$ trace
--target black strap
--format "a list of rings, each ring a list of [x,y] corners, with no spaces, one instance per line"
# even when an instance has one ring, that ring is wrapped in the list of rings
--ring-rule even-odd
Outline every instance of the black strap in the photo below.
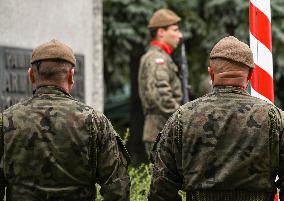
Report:
[[[149,158],[150,162],[152,163],[156,162],[154,161],[155,157],[155,153],[157,150],[157,144],[159,143],[161,136],[161,134],[163,133],[159,132],[152,147]]]
[[[118,136],[117,132],[115,135],[116,139],[117,142],[120,149],[120,150],[126,159],[127,165],[126,163],[127,167],[129,165],[131,161],[130,159],[130,155],[127,150],[124,144],[122,139],[121,138],[119,134]]]

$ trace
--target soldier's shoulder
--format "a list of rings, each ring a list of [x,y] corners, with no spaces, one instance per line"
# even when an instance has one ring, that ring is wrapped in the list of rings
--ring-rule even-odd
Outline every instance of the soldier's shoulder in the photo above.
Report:
[[[205,104],[209,102],[211,102],[211,96],[210,98],[209,94],[207,94],[205,95],[200,97],[188,102],[181,106],[180,105],[180,109],[178,110],[183,111],[188,110],[193,108],[194,107],[198,106],[198,105],[203,103]]]
[[[70,104],[73,104],[77,106],[78,108],[78,109],[90,111],[94,110],[94,108],[81,101],[77,99],[74,98],[69,100]]]
[[[274,104],[271,109],[273,109],[275,112],[279,120],[280,120],[281,126],[284,132],[284,111],[276,106]]]
[[[89,105],[88,105],[85,103],[75,99],[72,100],[72,101],[76,106],[76,108],[82,112],[85,112],[93,115],[93,116],[101,121],[106,121],[108,120],[106,116],[104,114],[93,107]]]
[[[267,110],[271,108],[276,108],[276,106],[270,102],[269,102],[265,100],[260,99],[260,98],[249,95],[248,95],[246,100],[255,107],[262,108],[266,108]]]
[[[3,111],[4,115],[6,113],[10,113],[14,111],[18,111],[23,110],[26,106],[30,105],[31,101],[32,101],[32,97],[24,99],[13,105],[12,105]]]
[[[106,123],[111,121],[101,112],[94,109],[93,110],[92,114],[102,123]]]
[[[163,52],[159,50],[156,48],[150,48],[143,56],[142,58],[149,63],[162,62],[163,60],[166,61],[167,59],[167,55]]]

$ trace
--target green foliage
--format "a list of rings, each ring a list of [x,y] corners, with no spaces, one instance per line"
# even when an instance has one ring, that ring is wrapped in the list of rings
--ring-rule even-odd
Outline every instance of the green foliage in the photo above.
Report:
[[[152,174],[151,175],[152,165],[150,164],[141,164],[140,166],[136,168],[134,167],[130,167],[129,169],[129,173],[131,180],[130,200],[133,201],[147,201],[147,197],[150,187],[150,185]],[[185,192],[179,190],[179,194],[182,196],[182,200],[184,201],[186,200],[186,196]],[[97,201],[103,201],[102,197],[98,194]],[[98,185],[97,187],[98,191],[100,188]]]
[[[129,168],[129,173],[131,180],[130,200],[133,201],[147,201],[147,195],[149,191],[151,179],[151,167],[150,165],[142,164],[140,166],[136,168],[132,167]],[[102,201],[103,199],[99,193],[100,186],[98,184],[97,187],[97,201]]]
[[[105,79],[108,80],[107,89],[109,91],[122,87],[125,83],[129,82],[129,74],[130,68],[138,68],[130,65],[130,58],[134,51],[139,47],[146,47],[149,41],[149,37],[147,31],[147,24],[153,12],[159,8],[164,7],[172,9],[182,17],[181,28],[186,39],[189,63],[189,81],[196,95],[201,95],[200,83],[207,73],[207,63],[208,55],[213,45],[221,38],[228,35],[234,35],[243,41],[249,43],[249,1],[245,0],[153,0],[104,0],[104,47],[105,69]],[[274,67],[274,73],[276,104],[280,106],[284,106],[284,88],[283,84],[284,78],[284,48],[283,44],[284,40],[284,0],[273,0],[271,3],[273,43]]]
[[[152,174],[151,173],[152,166],[147,164],[141,164],[141,165],[135,168],[136,167],[129,167],[129,173],[131,181],[130,198],[130,200],[137,201],[147,201],[147,195],[149,191],[151,179]],[[129,128],[127,128],[127,129],[122,140],[124,144],[126,144],[130,135]],[[99,185],[96,185],[97,189],[97,201],[102,201],[103,199],[99,193],[100,187]]]
[[[127,144],[130,134],[130,130],[131,129],[127,128],[122,140],[125,145]]]
[[[149,165],[142,164],[137,168],[132,168],[134,167],[129,168],[129,172],[131,180],[131,187],[130,196],[131,196],[130,200],[137,201],[147,201],[147,196],[149,191],[151,179],[151,166]]]

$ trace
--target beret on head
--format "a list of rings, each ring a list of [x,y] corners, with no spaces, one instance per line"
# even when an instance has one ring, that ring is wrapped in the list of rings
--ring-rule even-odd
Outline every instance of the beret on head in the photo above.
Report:
[[[172,11],[168,9],[163,8],[156,11],[151,18],[148,25],[148,28],[154,28],[163,27],[175,24],[181,21],[181,18]]]
[[[210,59],[221,58],[230,60],[241,63],[249,67],[250,68],[254,68],[253,54],[251,50],[248,45],[240,41],[236,38],[232,36],[230,36],[222,39],[215,45],[211,51],[210,55]]]
[[[75,67],[76,61],[75,56],[73,51],[70,47],[63,43],[57,40],[54,39],[37,47],[33,50],[32,54],[31,63],[33,63],[37,61],[51,59],[59,59],[64,60],[74,65]]]

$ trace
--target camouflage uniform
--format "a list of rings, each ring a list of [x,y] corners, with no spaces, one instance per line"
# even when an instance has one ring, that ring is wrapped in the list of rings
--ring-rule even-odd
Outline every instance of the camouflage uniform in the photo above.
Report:
[[[181,104],[182,96],[181,82],[178,76],[178,69],[170,56],[163,50],[157,46],[151,46],[145,55],[141,59],[138,81],[139,83],[139,93],[142,103],[143,109],[145,116],[145,121],[143,135],[143,141],[150,142],[154,142],[157,135],[164,125],[169,116],[175,112]]]
[[[105,200],[119,201],[124,201],[129,200],[129,192],[130,182],[127,170],[128,162],[128,158],[127,153],[122,144],[119,137],[106,117],[92,108],[72,98],[70,94],[66,93],[63,89],[52,86],[42,86],[37,89],[33,97],[23,101],[11,107],[4,111],[3,120],[4,124],[3,128],[4,142],[4,155],[1,154],[1,175],[4,175],[5,180],[8,184],[7,189],[7,201],[44,201],[48,200],[57,201],[77,201],[82,200],[87,201],[91,201],[95,200],[96,194],[95,182],[101,185],[101,193]],[[1,199],[3,199],[3,191],[5,184],[2,176],[0,185]]]
[[[187,200],[196,201],[222,201],[226,200],[239,201],[272,201],[276,189],[275,176],[279,175],[280,179],[278,183],[280,191],[284,190],[284,114],[281,110],[266,102],[251,96],[244,90],[239,87],[214,87],[213,91],[205,96],[183,105],[169,120],[159,136],[155,145],[153,176],[149,197],[149,201],[182,200],[178,195],[178,190],[182,189],[187,192]]]

